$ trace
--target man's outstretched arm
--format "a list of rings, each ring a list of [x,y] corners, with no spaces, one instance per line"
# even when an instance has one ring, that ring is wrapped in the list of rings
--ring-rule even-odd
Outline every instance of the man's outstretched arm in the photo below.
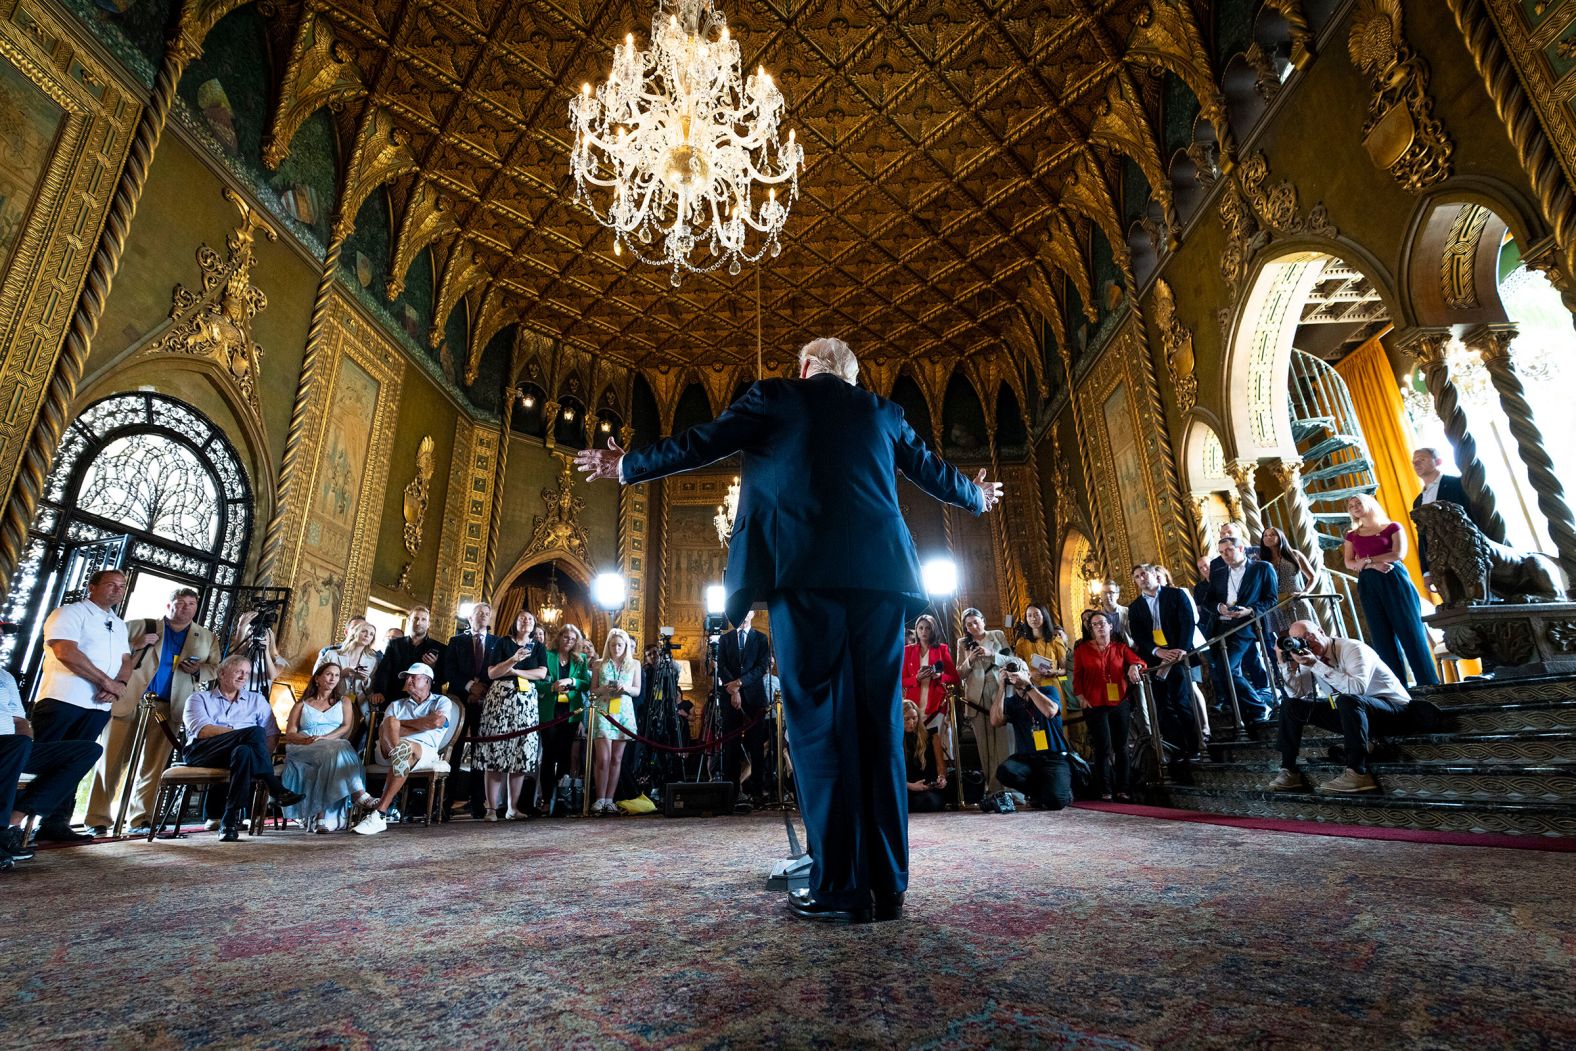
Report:
[[[591,481],[607,479],[627,484],[649,481],[699,468],[740,451],[760,434],[766,421],[759,385],[752,385],[742,397],[712,421],[692,427],[679,435],[657,441],[630,454],[610,438],[606,449],[587,448],[576,453],[576,467]]]
[[[937,500],[967,509],[976,514],[991,511],[1002,499],[1003,483],[988,480],[987,471],[981,468],[973,482],[952,465],[930,450],[904,419],[895,452],[896,465],[916,486]]]

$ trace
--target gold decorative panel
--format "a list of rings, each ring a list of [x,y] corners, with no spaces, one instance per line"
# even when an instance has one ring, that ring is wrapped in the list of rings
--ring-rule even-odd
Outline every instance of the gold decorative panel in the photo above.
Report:
[[[461,598],[461,558],[462,538],[468,516],[465,512],[476,452],[476,443],[483,430],[461,414],[456,417],[453,451],[447,487],[432,604],[432,625],[441,634],[446,634],[452,628]]]
[[[34,422],[95,248],[140,110],[137,101],[119,86],[92,49],[79,44],[74,29],[57,19],[52,8],[26,0],[0,0],[0,201],[0,414],[0,491],[9,491]]]
[[[371,567],[387,483],[396,412],[405,365],[403,355],[336,290],[329,299],[324,361],[328,371],[316,389],[310,413],[309,448],[316,451],[308,485],[293,488],[285,518],[296,531],[288,544],[291,556],[285,577],[294,589],[290,619],[282,632],[281,649],[307,662],[318,647],[338,641],[345,617],[365,608],[370,587]]]

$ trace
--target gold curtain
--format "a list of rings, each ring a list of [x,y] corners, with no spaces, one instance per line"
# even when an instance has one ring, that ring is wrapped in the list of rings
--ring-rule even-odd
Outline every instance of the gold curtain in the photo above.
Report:
[[[1412,439],[1404,417],[1404,409],[1398,385],[1380,338],[1376,335],[1335,366],[1337,373],[1345,380],[1362,429],[1378,487],[1374,495],[1387,515],[1407,531],[1409,547],[1405,562],[1414,583],[1424,601],[1432,601],[1422,581],[1422,570],[1416,554],[1416,532],[1410,516],[1412,502],[1421,491],[1421,484],[1411,466]]]

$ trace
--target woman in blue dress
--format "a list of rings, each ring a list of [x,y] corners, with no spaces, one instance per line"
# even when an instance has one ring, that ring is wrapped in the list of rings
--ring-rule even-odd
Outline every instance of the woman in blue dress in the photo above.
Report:
[[[287,748],[282,779],[286,785],[306,798],[285,810],[285,815],[322,834],[344,825],[348,803],[375,807],[376,800],[366,791],[362,761],[349,739],[353,728],[353,702],[341,692],[342,669],[338,664],[326,663],[319,667],[289,716],[285,737]]]

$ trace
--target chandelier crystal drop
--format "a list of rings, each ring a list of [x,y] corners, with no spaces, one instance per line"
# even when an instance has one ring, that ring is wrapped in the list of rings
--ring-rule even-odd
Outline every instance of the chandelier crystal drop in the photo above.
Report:
[[[805,155],[792,130],[779,139],[784,99],[763,67],[741,81],[740,50],[713,0],[657,0],[649,50],[638,51],[632,34],[615,48],[610,76],[600,87],[585,83],[569,105],[575,140],[570,160],[578,197],[613,235],[615,255],[627,248],[644,263],[672,268],[671,284],[679,286],[682,271],[707,272],[725,265],[736,275],[741,263],[780,253],[779,237],[797,193],[797,177]]]
[[[724,504],[719,505],[713,519],[713,524],[717,531],[720,543],[726,548],[729,544],[738,510],[741,489],[739,477],[735,476],[727,488]]]

